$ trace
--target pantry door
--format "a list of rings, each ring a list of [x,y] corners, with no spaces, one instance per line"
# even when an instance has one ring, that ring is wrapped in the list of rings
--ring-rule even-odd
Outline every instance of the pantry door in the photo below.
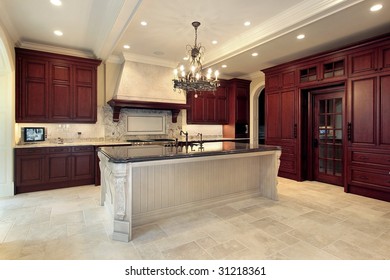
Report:
[[[335,90],[335,91],[324,93],[319,92],[313,94],[314,107],[313,122],[313,139],[313,146],[314,180],[318,181],[343,186],[343,161],[344,163],[343,154],[343,126],[344,90]]]

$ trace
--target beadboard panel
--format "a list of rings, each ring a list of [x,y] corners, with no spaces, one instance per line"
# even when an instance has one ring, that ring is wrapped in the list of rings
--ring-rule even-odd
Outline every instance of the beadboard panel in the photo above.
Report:
[[[194,202],[246,191],[253,189],[260,190],[262,179],[267,168],[272,162],[274,155],[260,157],[223,159],[208,161],[181,163],[147,166],[134,167],[132,180],[133,196],[132,213],[135,215]]]

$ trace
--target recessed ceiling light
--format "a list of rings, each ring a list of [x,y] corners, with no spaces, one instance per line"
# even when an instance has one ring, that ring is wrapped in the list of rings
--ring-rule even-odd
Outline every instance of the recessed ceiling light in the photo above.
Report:
[[[253,58],[254,57],[258,56],[258,54],[259,53],[255,52],[253,53],[252,54]]]
[[[54,33],[56,36],[62,36],[63,34],[63,32],[59,30],[55,30]]]
[[[165,55],[164,54],[164,52],[160,51],[156,51],[152,53],[159,56]]]
[[[50,3],[56,6],[61,6],[62,4],[61,0],[50,0]]]
[[[305,38],[305,35],[303,34],[301,34],[296,37],[296,38],[300,40]]]
[[[246,21],[245,23],[244,21],[244,26],[250,26],[251,24],[251,22],[250,21]]]
[[[147,26],[147,22],[145,21],[141,21],[140,25],[141,24],[143,26]]]
[[[214,45],[218,43],[218,41],[217,40],[213,40],[212,43],[213,45],[214,43]]]
[[[377,5],[373,5],[370,9],[370,11],[375,12],[380,10],[384,7],[383,6],[382,4],[375,4]]]
[[[223,68],[227,68],[227,65],[223,64],[225,65],[220,66]]]
[[[123,48],[126,49],[130,49],[130,46],[128,45],[124,45]]]

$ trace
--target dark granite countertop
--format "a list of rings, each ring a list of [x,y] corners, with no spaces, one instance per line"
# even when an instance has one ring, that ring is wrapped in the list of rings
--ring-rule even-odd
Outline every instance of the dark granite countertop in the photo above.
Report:
[[[201,146],[175,147],[165,147],[161,145],[130,146],[116,146],[100,147],[99,151],[108,157],[110,162],[118,163],[135,162],[139,162],[170,159],[187,158],[207,156],[223,155],[232,154],[268,151],[281,150],[281,148],[277,146],[271,146],[245,143],[224,141],[226,142],[215,142],[205,143]]]

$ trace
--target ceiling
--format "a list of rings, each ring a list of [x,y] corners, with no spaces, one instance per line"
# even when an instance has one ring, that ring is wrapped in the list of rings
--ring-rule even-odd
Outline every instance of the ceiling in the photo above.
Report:
[[[191,24],[194,20],[202,23],[198,30],[198,40],[205,48],[204,65],[219,69],[223,77],[244,77],[259,74],[259,70],[285,62],[342,46],[389,32],[390,28],[390,0],[200,0],[194,1],[178,0],[62,0],[62,6],[53,6],[49,0],[0,0],[0,22],[6,29],[17,46],[47,50],[54,50],[64,53],[99,58],[105,61],[119,61],[124,58],[136,61],[175,67],[186,55],[186,44],[194,45],[194,29]],[[382,3],[384,8],[374,13],[369,10],[372,4]],[[62,30],[63,36],[58,37],[53,34],[53,30]],[[299,34],[306,34],[302,41],[295,37]],[[147,26],[140,25],[141,21],[147,21]],[[244,26],[245,21],[250,21],[250,26]],[[131,48],[126,50],[122,46],[126,44]],[[255,58],[251,55],[255,52],[259,53]],[[213,39],[219,42],[212,45]],[[221,68],[224,63],[227,67]]]

